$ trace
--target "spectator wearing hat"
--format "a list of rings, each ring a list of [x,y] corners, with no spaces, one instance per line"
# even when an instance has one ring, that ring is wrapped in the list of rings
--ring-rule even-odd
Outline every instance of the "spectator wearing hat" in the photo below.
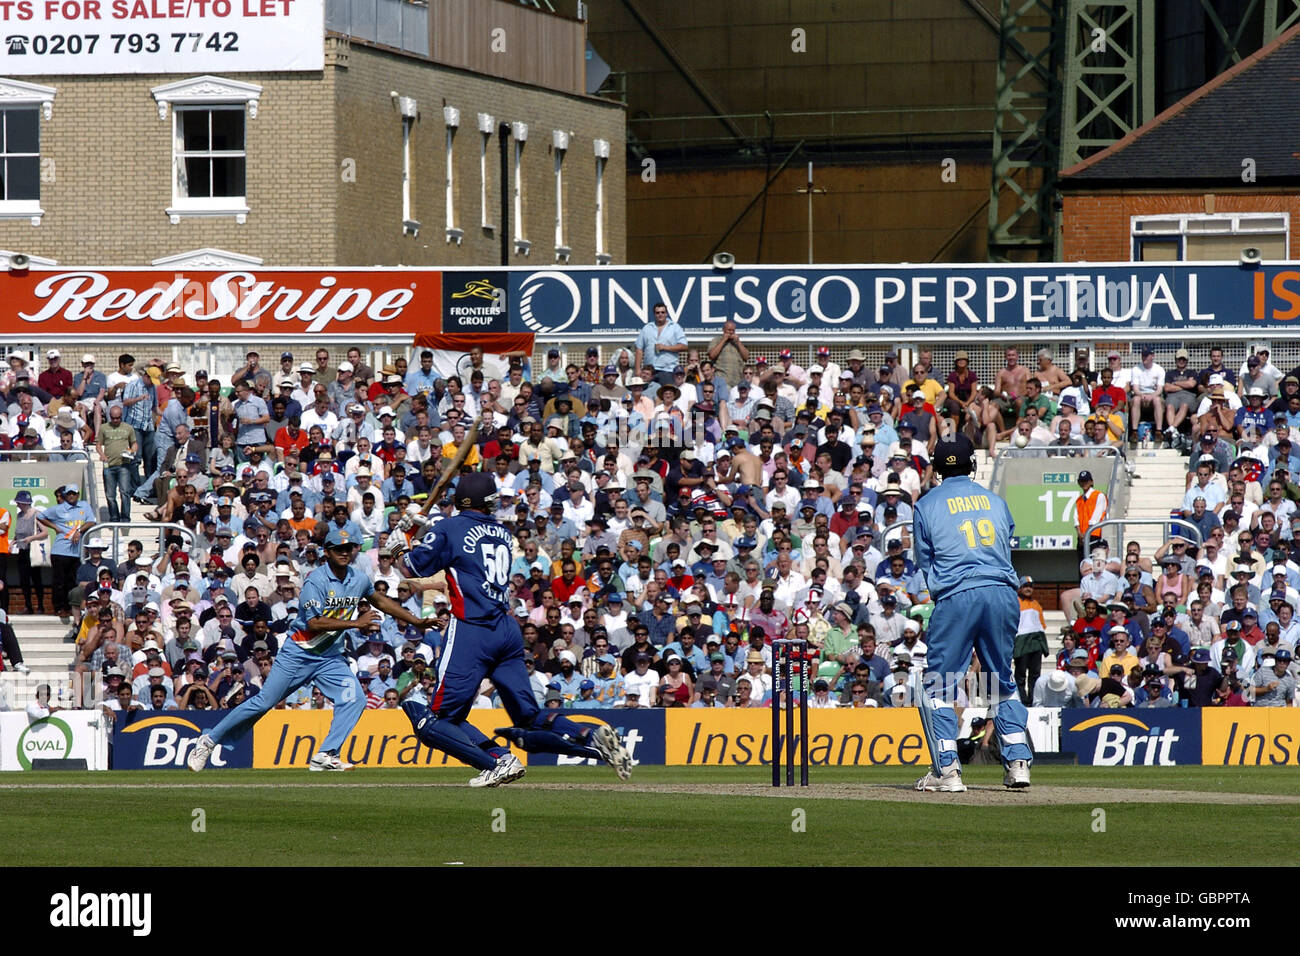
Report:
[[[1175,364],[1173,369],[1167,372],[1162,394],[1167,413],[1166,427],[1164,431],[1167,442],[1172,447],[1177,446],[1179,433],[1190,412],[1195,409],[1199,402],[1197,375],[1188,365],[1189,355],[1186,349],[1179,349],[1175,354]]]
[[[1244,382],[1249,374],[1253,376],[1250,384],[1259,384],[1263,387],[1267,387],[1266,383],[1271,383],[1272,387],[1269,391],[1276,398],[1285,374],[1271,362],[1271,356],[1270,349],[1263,347],[1253,351],[1238,369],[1238,382]],[[1251,364],[1250,359],[1256,359],[1255,365]]]
[[[71,623],[70,610],[71,592],[75,584],[76,573],[80,563],[80,544],[83,534],[91,529],[96,522],[95,514],[88,504],[81,500],[79,484],[69,483],[64,485],[61,501],[41,512],[38,520],[41,526],[54,532],[55,537],[51,550],[51,561],[53,573],[53,596],[56,612],[65,624]]]
[[[51,348],[46,352],[47,368],[41,372],[37,380],[37,385],[52,397],[48,403],[51,413],[58,410],[73,386],[73,374],[61,365],[61,354],[59,350]]]
[[[69,402],[79,407],[81,414],[87,421],[94,420],[97,427],[99,423],[99,407],[107,391],[107,379],[104,373],[96,369],[96,360],[94,354],[86,353],[81,357],[81,371],[73,376],[65,398]]]
[[[1078,535],[1080,560],[1087,558],[1093,542],[1102,538],[1098,526],[1109,517],[1109,501],[1105,493],[1095,487],[1091,471],[1086,469],[1079,472],[1076,480],[1081,492],[1075,502],[1074,526]]]
[[[37,609],[44,606],[44,588],[40,570],[32,567],[30,549],[32,542],[48,537],[48,531],[39,521],[39,513],[33,506],[31,491],[19,490],[13,498],[14,510],[10,517],[8,532],[10,544],[10,552],[16,556],[20,587],[23,593],[25,614],[38,613]],[[8,571],[6,558],[0,568]],[[7,589],[4,593],[7,599]]]
[[[1280,647],[1269,656],[1263,656],[1260,660],[1260,665],[1250,682],[1254,707],[1280,707],[1295,706],[1296,679],[1289,671],[1293,656],[1292,651],[1284,647]]]
[[[1156,362],[1156,351],[1150,346],[1143,346],[1139,363],[1128,372],[1128,440],[1138,442],[1138,425],[1145,407],[1151,406],[1153,422],[1157,432],[1164,432],[1165,410],[1165,368]]]
[[[1236,426],[1235,421],[1236,413],[1243,405],[1235,392],[1229,392],[1216,376],[1212,385],[1204,394],[1197,408],[1192,432],[1194,437],[1199,437],[1209,431],[1224,437],[1232,435]]]
[[[1208,647],[1193,648],[1186,664],[1173,667],[1171,676],[1174,682],[1176,691],[1180,699],[1186,701],[1189,707],[1202,707],[1211,706],[1222,678],[1222,673],[1211,665],[1211,653]]]
[[[1158,665],[1150,664],[1143,667],[1140,679],[1141,683],[1134,692],[1134,707],[1149,709],[1166,708],[1175,706],[1174,694],[1164,678],[1162,670]]]
[[[1076,675],[1086,671],[1086,658],[1076,663],[1072,662],[1067,669],[1054,669],[1036,679],[1031,690],[1032,707],[1080,707],[1085,705],[1078,692],[1076,681]]]
[[[1262,363],[1260,355],[1252,353],[1242,365],[1238,375],[1237,392],[1243,396],[1247,396],[1251,390],[1258,388],[1263,392],[1266,404],[1272,403],[1278,396],[1281,377],[1276,378],[1262,371]]]
[[[1245,404],[1236,410],[1233,417],[1234,435],[1240,440],[1244,439],[1253,443],[1263,440],[1266,435],[1270,435],[1275,426],[1274,414],[1265,404],[1267,393],[1257,385],[1244,391]]]

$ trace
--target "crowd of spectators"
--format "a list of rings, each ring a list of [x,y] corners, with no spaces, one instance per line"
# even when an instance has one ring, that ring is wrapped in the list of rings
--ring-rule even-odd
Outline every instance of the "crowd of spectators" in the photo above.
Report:
[[[1138,542],[1129,541],[1120,557],[1092,529],[1108,515],[1106,497],[1094,489],[1090,471],[1081,472],[1076,526],[1083,547],[1079,587],[1062,594],[1061,607],[1067,619],[1055,668],[1041,675],[1029,660],[1018,675],[1033,703],[1051,706],[1294,706],[1296,685],[1293,657],[1300,628],[1292,622],[1300,603],[1300,487],[1294,479],[1300,463],[1291,447],[1290,431],[1300,425],[1300,367],[1284,373],[1271,363],[1268,348],[1251,352],[1236,371],[1225,364],[1223,349],[1214,347],[1205,369],[1190,369],[1186,349],[1175,352],[1175,368],[1168,372],[1154,361],[1152,350],[1143,348],[1138,366],[1124,370],[1119,353],[1111,352],[1098,380],[1126,393],[1129,418],[1118,431],[1136,445],[1141,414],[1149,405],[1156,433],[1188,457],[1185,497],[1171,503],[1171,517],[1180,520],[1154,554],[1144,555]],[[1022,595],[1022,634],[1029,634],[1034,605]]]
[[[499,490],[496,516],[517,536],[510,588],[539,705],[567,707],[763,707],[772,705],[772,639],[789,635],[810,642],[804,687],[812,707],[911,706],[914,678],[925,669],[929,593],[909,554],[912,504],[936,482],[929,458],[938,438],[962,430],[991,455],[1002,444],[1130,449],[1145,415],[1169,445],[1192,449],[1185,515],[1206,537],[1201,550],[1175,539],[1154,555],[1088,553],[1079,590],[1067,600],[1066,650],[1052,663],[1033,580],[1024,579],[1016,667],[1025,702],[1095,707],[1291,703],[1300,537],[1288,429],[1300,421],[1300,376],[1278,374],[1262,352],[1231,372],[1217,348],[1207,371],[1188,373],[1186,351],[1167,375],[1147,352],[1128,370],[1114,352],[1096,374],[1085,349],[1066,372],[1043,350],[1030,369],[1012,348],[991,385],[979,382],[964,351],[943,371],[924,347],[906,369],[892,350],[877,367],[855,348],[841,369],[823,345],[805,370],[787,349],[748,346],[733,323],[696,348],[660,307],[633,345],[567,362],[555,347],[536,370],[527,355],[468,354],[458,375],[439,375],[427,350],[374,370],[355,348],[337,365],[324,347],[264,365],[255,350],[227,382],[175,364],[117,355],[107,376],[88,353],[74,375],[52,348],[39,374],[17,353],[0,379],[3,444],[65,453],[93,448],[111,522],[131,518],[182,526],[156,538],[139,533],[115,553],[75,484],[64,485],[43,509],[21,494],[6,522],[8,557],[28,614],[44,606],[45,569],[31,564],[30,544],[54,535],[48,575],[53,608],[71,628],[78,701],[122,709],[226,709],[258,691],[294,615],[302,578],[323,561],[322,540],[332,526],[366,542],[356,559],[384,592],[437,623],[426,642],[386,617],[350,637],[349,652],[373,708],[397,707],[412,687],[433,682],[450,606],[444,589],[415,595],[381,550],[405,514],[415,515],[472,426],[478,435],[464,468],[491,472]],[[304,688],[281,707],[328,707],[321,695]],[[451,512],[450,496],[433,504],[430,520]],[[493,688],[485,682],[479,704],[496,706]]]

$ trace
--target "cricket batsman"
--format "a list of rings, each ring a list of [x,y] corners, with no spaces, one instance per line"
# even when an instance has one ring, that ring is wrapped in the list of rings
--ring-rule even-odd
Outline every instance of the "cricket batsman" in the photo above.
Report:
[[[344,771],[352,767],[338,756],[340,748],[355,727],[365,708],[365,693],[344,657],[346,631],[366,627],[376,619],[374,608],[423,631],[433,623],[414,616],[393,599],[377,593],[369,577],[351,564],[357,543],[346,529],[332,528],[326,539],[326,564],[313,570],[302,584],[298,614],[260,692],[235,708],[208,734],[202,734],[187,759],[190,770],[202,771],[215,747],[227,740],[238,740],[268,710],[300,687],[315,684],[334,705],[329,732],[307,766],[312,771]]]
[[[497,490],[492,475],[485,473],[462,474],[452,497],[459,512],[436,522],[409,551],[403,536],[394,535],[386,547],[416,590],[428,590],[436,573],[445,571],[452,616],[439,662],[437,687],[429,704],[408,700],[403,705],[420,741],[482,771],[470,783],[470,787],[495,787],[522,777],[526,768],[505,746],[499,746],[466,720],[483,678],[491,679],[514,726],[495,732],[525,750],[605,760],[623,780],[630,777],[631,759],[615,731],[607,725],[578,725],[558,711],[538,708],[524,663],[524,646],[518,622],[509,614],[508,591],[514,539],[510,531],[490,517]]]
[[[1019,619],[1018,578],[1010,561],[1010,538],[1015,526],[1006,502],[971,479],[975,451],[968,437],[959,434],[954,440],[941,440],[934,449],[933,460],[943,483],[917,500],[913,514],[914,560],[924,576],[936,606],[929,619],[925,685],[916,696],[932,761],[931,770],[915,784],[918,791],[965,792],[956,745],[958,726],[953,706],[957,686],[968,670],[973,647],[985,671],[996,679],[1000,698],[994,720],[1005,768],[1003,786],[1015,790],[1029,787],[1031,755],[1026,728],[1028,716],[1012,676],[1012,652]]]

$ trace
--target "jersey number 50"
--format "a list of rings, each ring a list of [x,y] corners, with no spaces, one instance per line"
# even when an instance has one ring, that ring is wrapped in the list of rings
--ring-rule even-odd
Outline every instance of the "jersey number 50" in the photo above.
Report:
[[[996,530],[993,522],[986,518],[974,523],[969,519],[959,525],[959,529],[966,536],[968,547],[974,549],[977,545],[977,534],[978,536],[978,544],[985,546],[990,546],[994,544],[996,539]]]
[[[504,587],[508,584],[510,563],[511,559],[510,550],[504,545],[486,545],[482,553],[485,567],[485,576],[490,584],[500,587]]]

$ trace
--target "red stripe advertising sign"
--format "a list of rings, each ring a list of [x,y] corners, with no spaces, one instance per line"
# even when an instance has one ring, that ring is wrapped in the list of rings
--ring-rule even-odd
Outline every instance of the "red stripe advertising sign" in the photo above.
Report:
[[[33,336],[126,334],[218,336],[301,335],[406,336],[441,326],[441,272],[434,270],[286,270],[174,271],[60,270],[34,272],[5,280],[1,321],[7,333]]]

